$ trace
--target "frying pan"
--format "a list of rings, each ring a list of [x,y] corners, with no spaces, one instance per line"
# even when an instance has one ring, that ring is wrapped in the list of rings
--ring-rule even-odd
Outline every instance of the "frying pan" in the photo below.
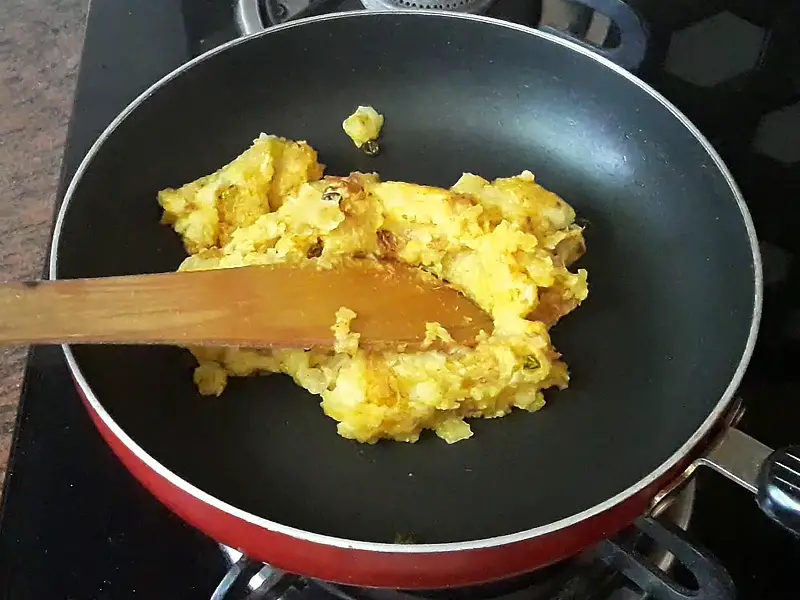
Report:
[[[594,545],[649,511],[652,500],[681,481],[685,470],[706,462],[755,490],[761,476],[760,504],[787,527],[797,527],[795,452],[775,453],[729,426],[734,393],[753,349],[761,306],[761,273],[755,233],[745,205],[726,167],[705,139],[671,104],[628,72],[582,47],[546,33],[484,17],[415,11],[335,14],[288,23],[215,49],[174,72],[146,91],[108,127],[77,170],[58,217],[51,259],[52,279],[173,271],[185,256],[177,235],[161,223],[156,191],[209,174],[241,152],[261,131],[311,142],[332,175],[375,170],[381,177],[449,187],[465,170],[489,179],[532,170],[540,183],[564,197],[589,223],[586,259],[591,289],[588,301],[551,332],[574,377],[568,390],[552,393],[543,411],[472,422],[475,438],[450,446],[430,435],[413,444],[361,445],[340,437],[315,398],[282,376],[236,379],[220,399],[200,398],[191,379],[193,360],[186,351],[169,347],[75,346],[64,349],[78,387],[99,430],[132,473],[174,511],[216,539],[288,571],[337,582],[371,586],[427,588],[473,584],[537,569]],[[371,104],[386,116],[381,154],[372,158],[358,151],[340,129],[342,120],[359,104]]]

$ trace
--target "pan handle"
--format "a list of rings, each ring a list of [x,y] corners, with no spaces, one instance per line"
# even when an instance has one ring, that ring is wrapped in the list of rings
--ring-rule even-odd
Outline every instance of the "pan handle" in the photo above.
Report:
[[[569,4],[574,5],[578,13],[573,20],[573,24],[578,23],[584,30],[588,29],[589,20],[592,10],[605,16],[615,24],[619,32],[620,41],[618,46],[611,48],[605,48],[588,43],[582,37],[578,37],[579,32],[570,27],[568,31],[547,25],[541,25],[539,29],[567,39],[599,54],[628,70],[635,71],[639,68],[645,57],[649,35],[646,25],[637,12],[622,0],[569,0]]]
[[[773,450],[750,436],[735,428],[730,428],[724,435],[720,442],[705,456],[698,459],[695,464],[709,467],[732,480],[755,494],[757,503],[761,510],[774,521],[795,535],[800,536],[800,446],[791,446],[783,449]]]

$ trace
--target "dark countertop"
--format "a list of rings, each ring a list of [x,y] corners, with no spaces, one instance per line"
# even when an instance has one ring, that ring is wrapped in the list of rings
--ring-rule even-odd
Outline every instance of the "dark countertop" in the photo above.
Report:
[[[5,279],[33,278],[40,275],[47,243],[67,124],[71,109],[74,85],[77,74],[88,0],[5,0],[0,5],[0,189],[4,190],[0,203],[0,276]],[[0,480],[4,477],[14,426],[26,349],[4,349],[0,350]]]

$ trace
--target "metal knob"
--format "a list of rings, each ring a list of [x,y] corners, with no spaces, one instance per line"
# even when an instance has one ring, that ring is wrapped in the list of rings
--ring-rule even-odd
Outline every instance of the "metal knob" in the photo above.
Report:
[[[756,497],[759,507],[773,520],[796,535],[800,535],[800,446],[792,446],[776,450],[769,455],[762,465],[758,477],[758,488]]]

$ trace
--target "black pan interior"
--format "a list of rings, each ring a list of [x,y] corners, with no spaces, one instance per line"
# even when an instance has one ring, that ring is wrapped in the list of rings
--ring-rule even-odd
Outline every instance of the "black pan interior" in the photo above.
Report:
[[[592,289],[587,303],[557,326],[553,337],[573,370],[571,389],[552,393],[542,412],[473,423],[473,439],[450,446],[430,435],[415,444],[360,445],[336,436],[334,422],[323,415],[316,399],[279,376],[235,380],[220,399],[200,398],[191,381],[192,358],[173,348],[75,347],[78,364],[108,412],[144,449],[181,477],[230,504],[289,526],[351,539],[390,542],[399,534],[430,543],[478,539],[544,525],[589,508],[628,488],[661,464],[689,438],[717,404],[734,373],[748,338],[755,293],[753,256],[745,224],[728,182],[690,130],[648,93],[612,69],[552,40],[505,26],[459,18],[365,13],[307,23],[258,37],[205,59],[154,92],[122,121],[97,152],[73,193],[58,247],[57,276],[69,278],[175,270],[184,255],[177,236],[159,222],[156,192],[211,172],[241,152],[260,131],[310,141],[333,174],[376,170],[385,178],[449,186],[466,170],[490,178],[532,170],[542,184],[565,197],[590,224],[586,259]],[[341,130],[341,121],[359,104],[372,104],[386,116],[382,155],[372,159],[358,152]]]

